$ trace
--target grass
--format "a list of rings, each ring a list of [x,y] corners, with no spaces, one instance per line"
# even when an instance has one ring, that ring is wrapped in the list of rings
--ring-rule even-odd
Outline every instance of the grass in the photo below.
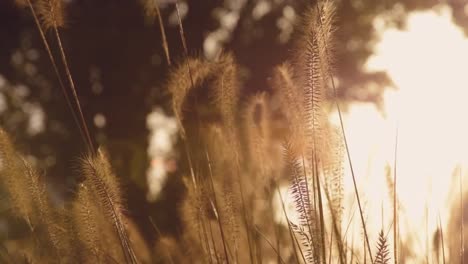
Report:
[[[189,55],[182,22],[179,15],[180,39],[184,49],[184,59],[178,63],[171,62],[170,50],[158,5],[153,1],[143,1],[146,16],[159,22],[162,42],[167,64],[172,66],[165,85],[172,96],[172,108],[179,125],[188,166],[184,180],[185,196],[179,207],[183,228],[177,236],[164,235],[154,226],[159,235],[149,253],[137,244],[139,234],[129,225],[124,200],[124,190],[111,168],[108,154],[101,148],[95,148],[84,118],[78,95],[62,44],[59,30],[66,22],[60,0],[20,0],[17,5],[27,7],[33,17],[65,98],[89,153],[80,160],[78,168],[80,179],[73,199],[60,207],[51,201],[44,178],[16,151],[8,135],[0,130],[0,176],[10,207],[7,213],[17,222],[26,226],[27,234],[14,243],[5,243],[0,258],[5,263],[260,263],[268,262],[287,263],[356,263],[354,245],[347,245],[346,234],[342,229],[343,215],[343,168],[346,159],[350,167],[363,234],[362,249],[364,259],[358,261],[381,264],[399,261],[398,244],[394,242],[392,255],[383,227],[378,238],[370,238],[367,233],[364,209],[360,199],[334,81],[332,59],[334,5],[327,1],[320,1],[305,12],[291,59],[272,69],[272,93],[259,93],[246,100],[241,99],[242,88],[235,57],[227,51],[212,61]],[[395,169],[393,180],[393,238],[398,241],[397,173]],[[286,207],[287,200],[278,189],[287,181],[297,217],[290,215]],[[62,66],[58,66],[49,41],[44,35],[47,30],[53,30]],[[335,128],[329,121],[329,104],[334,104],[339,114],[340,126]],[[439,215],[440,235],[443,259],[445,264],[444,238]],[[285,224],[275,221],[275,210],[284,216]],[[273,208],[271,201],[279,196],[280,208]],[[280,129],[275,123],[279,114],[282,125]],[[397,163],[397,138],[395,144],[395,168]],[[279,110],[273,108],[274,99],[278,100]],[[375,241],[376,251],[371,251],[371,241]],[[61,71],[68,80],[65,85]]]

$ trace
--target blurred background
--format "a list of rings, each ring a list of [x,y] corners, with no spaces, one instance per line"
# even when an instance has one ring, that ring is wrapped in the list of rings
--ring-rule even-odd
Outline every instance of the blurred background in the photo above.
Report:
[[[177,233],[176,209],[180,196],[180,156],[177,125],[172,115],[169,95],[164,84],[169,68],[165,60],[158,24],[145,18],[141,3],[137,0],[64,0],[66,4],[66,27],[60,31],[86,121],[97,144],[106,146],[111,156],[115,171],[122,179],[130,215],[150,241],[154,236],[148,216],[152,217],[162,232]],[[465,93],[456,93],[465,87],[463,63],[465,59],[468,46],[465,34],[468,27],[468,0],[409,0],[405,1],[343,0],[337,1],[336,39],[334,43],[335,65],[335,76],[340,98],[349,113],[350,143],[358,164],[362,164],[362,171],[369,171],[367,152],[379,153],[372,144],[374,138],[391,146],[395,137],[382,136],[389,131],[393,133],[394,126],[387,127],[382,121],[401,105],[409,108],[419,105],[416,100],[433,96],[435,101],[419,104],[430,108],[439,102],[442,90],[464,99]],[[77,159],[87,152],[60,89],[31,14],[16,7],[13,0],[0,0],[0,126],[10,133],[20,149],[50,179],[50,188],[60,202],[73,192]],[[241,67],[241,74],[244,85],[240,96],[245,97],[259,91],[269,91],[272,69],[283,62],[293,54],[293,43],[302,10],[312,1],[292,0],[212,0],[208,1],[180,1],[179,6],[185,29],[189,53],[211,59],[224,50],[232,51]],[[159,4],[166,29],[171,56],[176,62],[184,58],[177,25],[177,16],[173,0],[155,0]],[[414,85],[420,88],[407,92],[402,104],[394,104],[395,92]],[[459,131],[460,137],[455,137],[453,146],[465,141],[461,128],[444,123],[445,130]],[[437,89],[431,89],[432,75],[438,76],[442,72],[451,71],[436,80]],[[441,111],[436,111],[441,118],[457,118]],[[450,70],[445,63],[456,64],[456,70]],[[422,140],[419,147],[427,152],[428,148]],[[388,155],[392,156],[392,148],[380,147],[388,151]],[[408,74],[421,67],[417,74]],[[453,113],[466,109],[455,108]],[[435,121],[428,117],[428,125]],[[447,86],[457,86],[453,91]],[[433,129],[425,126],[424,131]],[[407,121],[410,132],[411,122]],[[432,160],[422,159],[422,163]],[[443,132],[436,131],[434,136]]]

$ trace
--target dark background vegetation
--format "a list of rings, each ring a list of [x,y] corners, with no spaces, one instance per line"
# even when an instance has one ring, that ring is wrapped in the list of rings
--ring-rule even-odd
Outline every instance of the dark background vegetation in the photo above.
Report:
[[[146,128],[146,117],[153,107],[161,106],[170,112],[169,96],[164,86],[164,79],[169,69],[165,61],[158,25],[146,22],[139,0],[70,0],[67,6],[67,27],[62,30],[62,38],[79,94],[86,120],[97,143],[106,145],[112,157],[116,172],[124,179],[130,216],[146,231],[151,227],[147,216],[151,214],[163,231],[176,232],[177,227],[174,223],[178,195],[180,191],[177,181],[170,181],[160,201],[150,204],[146,202],[144,180],[148,162],[146,154],[148,132]],[[74,173],[74,163],[86,150],[60,90],[31,15],[27,10],[19,10],[11,0],[0,0],[0,75],[7,81],[0,93],[11,94],[21,85],[27,86],[28,94],[19,101],[10,98],[7,109],[0,113],[0,125],[10,132],[22,151],[37,156],[41,169],[51,180],[51,188],[66,195],[73,193]],[[361,65],[372,52],[370,43],[376,39],[371,23],[375,17],[384,13],[391,15],[388,22],[404,27],[404,13],[414,10],[430,8],[441,1],[429,0],[384,1],[368,0],[338,0],[336,52],[336,75],[339,80],[340,96],[344,101],[357,100],[379,102],[380,91],[366,91],[367,84],[388,81],[384,74],[365,74],[361,72]],[[276,22],[285,5],[291,5],[299,15],[307,1],[278,0],[272,10],[260,20],[252,20],[251,13],[257,1],[249,0],[241,12],[239,23],[225,49],[233,52],[243,69],[244,84],[242,96],[261,90],[267,90],[272,68],[284,61],[292,51],[291,41],[281,44],[276,40],[279,33]],[[201,1],[188,1],[189,11],[183,22],[190,54],[203,56],[203,42],[208,33],[220,26],[213,16],[213,11],[230,1],[205,0]],[[45,130],[33,136],[26,133],[24,112],[20,107],[26,102],[34,102],[42,107],[46,116]],[[177,26],[167,24],[168,17],[174,12],[174,5],[162,6],[171,54],[176,61],[184,57]],[[465,0],[446,1],[453,7],[455,21],[466,28],[468,19],[464,12]],[[106,126],[102,129],[95,127],[92,119],[99,112],[106,117]],[[404,12],[394,12],[402,7]]]

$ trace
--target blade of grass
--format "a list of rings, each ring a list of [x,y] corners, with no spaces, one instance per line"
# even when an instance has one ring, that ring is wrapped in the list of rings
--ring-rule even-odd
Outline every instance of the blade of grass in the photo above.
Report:
[[[72,114],[74,120],[78,128],[80,135],[82,138],[83,142],[87,145],[89,149],[91,149],[86,138],[73,106],[71,103],[69,96],[66,90],[55,60],[52,54],[50,46],[45,36],[44,30],[42,28],[39,19],[31,2],[31,0],[27,0],[28,6],[31,12],[43,43],[57,78],[63,94],[65,98],[67,104]]]
[[[156,3],[156,13],[158,18],[160,29],[162,39],[162,43],[165,54],[166,60],[169,66],[170,64],[171,66],[171,61],[170,57],[169,48],[166,36],[163,20],[160,11],[159,5],[160,4]]]
[[[329,192],[325,191],[325,198],[327,199],[330,209],[332,225],[330,239],[330,258],[328,263],[332,263],[331,260],[331,255],[333,244],[331,241],[333,240],[333,237],[336,237],[336,243],[339,255],[339,259],[341,264],[345,264],[345,254],[346,254],[344,250],[343,242],[341,239],[341,229],[338,225],[336,220],[337,218],[335,212],[332,207],[331,203],[332,203],[329,193]],[[348,224],[348,229],[349,227],[349,222]]]
[[[239,163],[240,162],[236,161],[236,172],[237,178],[239,182],[239,188],[241,199],[242,211],[245,229],[246,229],[246,233],[248,242],[249,252],[251,263],[253,263],[254,258],[254,254],[252,244],[250,230],[248,222],[247,210],[246,209],[244,196],[243,187],[243,182],[240,175],[240,170]]]
[[[393,225],[394,247],[394,260],[395,264],[398,264],[398,254],[397,245],[398,241],[397,230],[399,224],[398,219],[398,211],[397,190],[397,162],[398,140],[398,125],[397,123],[395,140],[394,153],[394,173],[393,194],[393,219],[394,225]]]
[[[322,250],[321,254],[322,256],[322,263],[327,263],[326,260],[325,236],[325,228],[322,198],[320,181],[317,158],[314,152],[314,163],[315,175],[317,187],[318,204],[319,212],[320,229],[321,241],[321,246],[320,246]]]
[[[223,263],[219,258],[219,256],[216,245],[214,238],[211,222],[209,220],[208,222],[208,228],[211,240],[212,246],[213,244],[213,249],[216,261],[218,262],[216,263]],[[210,260],[211,258],[211,249],[210,251]],[[209,241],[207,241],[208,245],[209,247]]]
[[[162,234],[157,226],[153,220],[151,216],[148,217],[152,226],[160,238],[161,236],[162,238]],[[174,260],[173,260],[172,256],[169,252],[165,252],[167,257],[168,257],[169,261],[171,264],[175,264]]]
[[[279,260],[281,260],[278,262],[285,264],[284,260],[282,259],[278,250],[279,249],[276,249],[266,236],[262,233],[256,225],[254,225],[254,227],[256,231],[267,243],[277,255]]]
[[[211,190],[213,195],[214,202],[214,206],[216,211],[216,217],[220,231],[223,244],[223,248],[226,259],[226,262],[229,264],[229,256],[227,248],[227,242],[225,237],[225,233],[221,222],[221,212],[220,212],[218,204],[215,190],[212,170],[211,161],[208,153],[205,147],[205,153],[208,166],[211,186]]]
[[[286,211],[284,201],[281,193],[277,185],[276,188],[276,189],[279,196],[281,202],[282,208],[285,218],[287,222],[290,235],[293,246],[293,249],[296,260],[296,263],[300,263],[296,248],[296,244],[301,254],[302,259],[304,262],[302,263],[307,263],[306,260],[305,256],[301,248],[299,243],[298,243],[291,226],[289,218]]]
[[[185,35],[179,8],[178,2],[177,0],[175,4],[178,21],[180,38],[183,46],[185,57],[188,58],[188,50]],[[225,254],[227,263],[229,264],[229,258],[224,232],[220,221],[218,216],[218,218],[219,226],[222,238],[224,252]],[[191,82],[192,88],[194,85],[193,76],[189,64],[187,64],[187,66]],[[208,155],[207,155],[209,170],[210,168],[210,177],[212,188],[214,194],[214,187],[212,179],[211,170],[211,164],[210,164]],[[196,115],[198,123],[198,130],[199,128],[200,122],[198,114],[198,111],[196,111]],[[217,202],[215,202],[215,206],[217,207]],[[196,103],[197,105],[197,100],[195,97]],[[217,212],[219,213],[219,209]],[[195,178],[194,176],[191,177]]]
[[[75,84],[72,77],[64,50],[58,29],[59,28],[55,25],[53,28],[55,33],[55,35],[59,48],[60,53],[66,74],[69,81],[70,87],[72,91],[75,102],[75,104],[78,110],[79,117],[82,123],[84,132],[88,141],[88,143],[91,149],[91,153],[95,153],[95,149],[92,142],[88,127],[87,126],[83,113],[79,99],[76,91]]]
[[[445,261],[445,252],[444,239],[442,226],[441,222],[441,219],[440,212],[438,216],[439,231],[441,243],[442,250],[443,264],[447,263]]]

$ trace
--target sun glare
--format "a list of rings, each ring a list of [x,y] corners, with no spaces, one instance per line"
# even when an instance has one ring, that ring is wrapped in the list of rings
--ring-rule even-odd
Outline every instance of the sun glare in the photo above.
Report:
[[[387,28],[379,30],[379,39],[374,48],[374,53],[364,66],[367,72],[385,71],[392,81],[395,89],[386,89],[384,96],[384,114],[378,112],[376,108],[367,104],[355,104],[351,106],[345,121],[353,163],[362,194],[365,198],[365,213],[369,216],[368,221],[371,237],[375,237],[384,224],[384,231],[390,229],[393,221],[391,197],[392,193],[387,186],[392,183],[396,133],[398,129],[397,173],[397,190],[400,207],[400,219],[401,243],[413,241],[406,246],[421,256],[414,256],[413,261],[423,260],[431,250],[433,235],[436,230],[439,214],[442,219],[443,229],[447,230],[451,210],[461,198],[457,188],[458,178],[454,176],[458,165],[466,164],[468,144],[468,126],[465,121],[468,105],[464,102],[468,96],[468,80],[465,72],[468,67],[468,40],[461,29],[453,23],[451,9],[445,6],[440,6],[430,11],[409,13],[404,30]],[[355,201],[350,174],[345,176],[348,204],[344,205],[349,212],[345,215],[343,226],[348,224],[347,218],[357,206],[351,206]],[[355,225],[356,233],[362,235],[359,225]],[[384,213],[384,219],[376,218]],[[376,26],[381,24],[377,17]],[[358,217],[354,216],[354,221],[358,221]],[[392,240],[391,231],[388,239]]]

